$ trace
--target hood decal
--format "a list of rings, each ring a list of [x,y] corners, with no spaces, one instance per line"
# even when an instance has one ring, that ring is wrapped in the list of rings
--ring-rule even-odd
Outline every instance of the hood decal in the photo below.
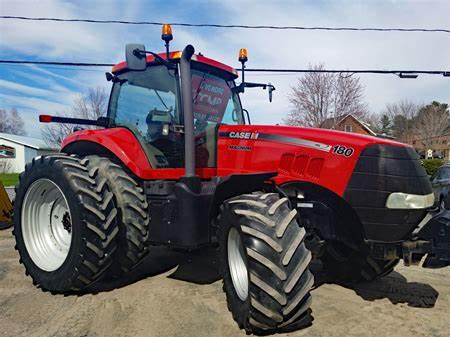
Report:
[[[317,142],[306,139],[292,137],[280,135],[265,133],[254,133],[256,132],[242,133],[242,137],[237,137],[238,132],[220,132],[219,137],[223,138],[227,138],[247,140],[260,140],[278,142],[306,147],[326,152],[330,152],[333,146]],[[257,135],[256,138],[253,134]]]

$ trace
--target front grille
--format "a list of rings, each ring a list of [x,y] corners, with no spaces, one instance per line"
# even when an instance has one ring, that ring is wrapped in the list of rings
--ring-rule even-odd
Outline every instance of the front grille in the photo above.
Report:
[[[355,210],[363,225],[367,239],[382,241],[398,241],[406,238],[426,214],[427,210],[397,210],[387,209],[385,206],[388,195],[394,192],[400,192],[412,194],[423,195],[432,193],[431,184],[417,154],[412,148],[390,145],[377,145],[368,146],[361,154],[345,192],[344,197]]]

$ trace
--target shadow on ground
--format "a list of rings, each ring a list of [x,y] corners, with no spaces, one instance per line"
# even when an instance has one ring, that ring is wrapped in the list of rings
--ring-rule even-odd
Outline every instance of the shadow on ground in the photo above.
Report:
[[[365,300],[372,301],[379,299],[387,298],[391,303],[395,304],[404,303],[411,307],[426,308],[430,308],[434,307],[439,295],[438,291],[428,284],[417,282],[410,282],[402,275],[395,271],[384,277],[374,281],[365,283],[361,283],[353,285],[343,285],[346,287],[355,291],[355,293]]]
[[[133,270],[120,279],[116,280],[102,281],[92,286],[89,291],[94,293],[108,291],[126,286],[148,277],[152,277],[167,273],[167,277],[192,283],[199,284],[211,284],[221,279],[220,267],[217,249],[211,248],[207,248],[191,252],[174,251],[164,247],[151,247],[148,256]]]
[[[412,307],[425,308],[433,308],[439,296],[439,292],[429,284],[417,282],[410,282],[402,275],[395,271],[384,277],[370,282],[352,283],[343,283],[330,279],[323,270],[320,263],[313,263],[311,268],[315,277],[315,289],[324,284],[335,284],[352,290],[363,299],[367,301],[373,301],[381,299],[387,299],[394,305],[402,303]]]
[[[207,248],[189,253],[173,251],[163,247],[152,247],[150,253],[135,270],[129,273],[122,279],[102,282],[94,286],[90,291],[95,292],[108,291],[129,285],[145,278],[167,273],[167,277],[196,284],[210,284],[221,279],[220,264],[217,249]],[[328,278],[320,263],[313,263],[311,268],[315,278],[315,289],[324,284],[336,284],[352,290],[364,300],[373,301],[380,299],[387,299],[393,304],[404,303],[411,307],[430,308],[435,305],[439,294],[433,287],[428,284],[417,282],[410,282],[402,275],[395,271],[388,275],[372,282],[354,283],[340,283]]]

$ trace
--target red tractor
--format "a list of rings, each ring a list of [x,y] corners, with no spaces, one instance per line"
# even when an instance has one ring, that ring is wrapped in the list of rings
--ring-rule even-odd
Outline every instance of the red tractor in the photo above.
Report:
[[[250,333],[266,333],[291,330],[310,323],[311,288],[314,282],[309,266],[312,259],[321,260],[326,271],[338,278],[350,281],[371,280],[390,273],[401,258],[407,264],[417,263],[428,253],[427,265],[446,266],[450,259],[449,211],[428,213],[434,201],[430,182],[412,147],[389,140],[330,130],[282,126],[251,125],[239,98],[245,88],[262,87],[272,93],[273,85],[244,82],[236,85],[237,70],[199,54],[189,45],[181,52],[169,52],[170,31],[165,27],[166,53],[156,54],[145,50],[143,45],[126,45],[126,62],[118,63],[106,77],[113,84],[106,117],[90,120],[41,115],[39,121],[93,125],[100,128],[76,131],[64,140],[60,153],[34,158],[21,175],[14,206],[14,233],[21,262],[35,285],[53,292],[89,291],[91,285],[106,275],[119,276],[135,267],[147,253],[150,245],[164,245],[178,249],[191,250],[210,245],[220,246],[223,267],[224,288],[230,310],[239,327]],[[243,72],[247,55],[245,50],[240,51]]]

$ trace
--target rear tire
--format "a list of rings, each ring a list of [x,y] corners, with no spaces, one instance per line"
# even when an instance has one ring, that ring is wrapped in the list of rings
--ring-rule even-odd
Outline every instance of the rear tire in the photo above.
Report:
[[[14,235],[21,262],[25,267],[25,273],[31,276],[34,284],[44,289],[56,292],[83,291],[102,276],[111,264],[116,245],[115,239],[118,232],[116,220],[117,211],[112,201],[112,192],[104,185],[99,185],[97,179],[89,174],[87,166],[88,160],[60,153],[54,155],[37,157],[25,167],[25,172],[20,175],[20,181],[16,188],[16,197],[14,205]]]
[[[118,243],[118,250],[110,272],[114,276],[120,276],[120,274],[127,272],[134,268],[148,252],[147,244],[149,233],[149,225],[148,204],[143,190],[134,179],[129,176],[120,165],[113,163],[110,159],[96,156],[88,156],[89,161],[88,167],[92,175],[97,176],[100,184],[107,184],[109,190],[111,190],[114,196],[114,203],[118,210],[118,224],[119,228]]]
[[[224,290],[226,294],[228,307],[239,327],[249,333],[265,334],[280,331],[289,331],[310,325],[312,321],[310,306],[311,302],[310,292],[314,279],[308,267],[311,260],[311,253],[304,244],[305,230],[298,225],[296,218],[297,214],[295,210],[291,210],[287,198],[280,198],[278,194],[257,192],[253,194],[246,194],[225,201],[218,218],[219,232],[224,282]]]

